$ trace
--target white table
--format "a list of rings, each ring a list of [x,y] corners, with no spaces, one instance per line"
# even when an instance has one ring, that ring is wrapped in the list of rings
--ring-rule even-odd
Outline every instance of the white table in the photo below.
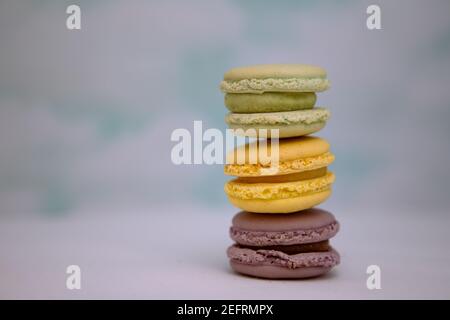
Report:
[[[389,211],[349,210],[340,213],[341,231],[332,243],[342,255],[342,264],[326,277],[307,280],[282,281],[264,280],[236,275],[230,271],[225,254],[226,247],[232,242],[228,237],[228,227],[234,210],[230,208],[160,208],[145,212],[98,213],[92,212],[80,212],[57,218],[47,217],[37,214],[0,216],[0,298],[61,298],[65,299],[98,298],[150,299],[154,298],[223,299],[337,299],[420,298],[450,298],[450,218],[438,213],[425,213],[421,216]],[[81,290],[67,290],[66,285],[66,266],[73,264],[81,266]],[[374,263],[381,267],[381,290],[367,290],[366,285],[366,267]]]

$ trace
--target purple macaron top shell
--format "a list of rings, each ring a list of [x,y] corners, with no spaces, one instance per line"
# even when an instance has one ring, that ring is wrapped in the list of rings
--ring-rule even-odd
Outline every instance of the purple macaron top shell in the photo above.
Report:
[[[266,214],[246,212],[244,211],[237,213],[232,220],[232,226],[238,228],[251,231],[282,231],[302,229],[311,229],[324,227],[336,221],[335,217],[327,211],[317,208],[313,208],[306,210],[300,211],[288,214]]]
[[[232,221],[232,226],[230,229],[230,237],[239,244],[254,246],[283,245],[287,245],[311,243],[327,240],[333,237],[339,230],[339,224],[331,213],[321,209],[315,208],[286,215],[264,214],[258,214],[247,212],[241,212],[235,215]]]

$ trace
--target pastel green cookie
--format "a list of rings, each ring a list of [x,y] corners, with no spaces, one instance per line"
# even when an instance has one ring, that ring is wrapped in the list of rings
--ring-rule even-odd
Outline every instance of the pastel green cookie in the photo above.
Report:
[[[329,86],[329,82],[327,78],[326,72],[323,68],[311,65],[297,64],[270,64],[268,65],[257,65],[245,67],[234,68],[225,73],[224,79],[221,83],[220,87],[223,92],[230,93],[252,93],[275,92],[318,92],[326,90]]]
[[[226,117],[225,121],[231,129],[242,129],[241,133],[238,131],[234,134],[252,137],[264,137],[264,131],[259,131],[262,129],[267,129],[266,134],[270,138],[270,129],[279,129],[279,138],[303,136],[318,131],[323,128],[330,116],[330,112],[326,109],[322,108],[313,108],[315,109],[267,113],[251,113],[247,114],[237,113],[229,113]]]
[[[314,107],[316,100],[316,94],[313,92],[266,92],[262,94],[240,93],[239,94],[233,93],[225,93],[225,106],[231,111],[235,113],[249,113],[266,112],[291,111],[305,109],[310,109]]]

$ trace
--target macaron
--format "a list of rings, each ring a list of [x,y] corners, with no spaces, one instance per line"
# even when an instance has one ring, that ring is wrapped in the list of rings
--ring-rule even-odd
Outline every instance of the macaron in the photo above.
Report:
[[[230,230],[230,236],[236,243],[226,250],[232,269],[239,273],[256,277],[272,279],[289,279],[314,277],[325,274],[340,262],[340,257],[337,251],[330,246],[329,239],[335,236],[339,229],[339,224],[332,214],[324,210],[315,208],[282,216],[258,214],[242,211],[234,216]]]
[[[256,159],[250,159],[250,149],[259,148],[258,141],[237,148],[228,156],[227,161],[235,163],[226,164],[224,170],[226,175],[238,176],[237,178],[227,182],[224,188],[230,202],[235,206],[246,211],[261,213],[290,213],[310,208],[324,202],[331,194],[331,186],[334,181],[334,174],[328,171],[327,166],[333,162],[334,156],[329,150],[329,145],[327,141],[319,137],[304,137],[281,139],[278,145],[279,156],[277,165],[269,162],[263,163],[261,158],[257,155]],[[268,142],[268,153],[272,154],[272,144]],[[240,153],[242,157],[242,164],[236,163]]]
[[[277,129],[278,138],[294,137],[306,135],[316,132],[323,128],[330,116],[330,112],[323,108],[313,108],[315,109],[265,113],[229,113],[226,117],[225,121],[231,129],[235,129],[237,135],[253,137],[272,137],[272,129]]]
[[[318,92],[323,91],[329,88],[329,83],[326,72],[323,68],[316,66],[301,64],[268,64],[266,65],[258,65],[234,68],[225,73],[224,78],[220,86],[221,90],[226,93],[254,93],[261,94],[265,92]]]

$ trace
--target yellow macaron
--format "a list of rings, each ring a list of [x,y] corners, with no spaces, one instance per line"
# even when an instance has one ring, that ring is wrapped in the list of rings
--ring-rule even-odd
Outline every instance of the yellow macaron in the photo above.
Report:
[[[334,156],[329,150],[329,143],[323,139],[309,136],[289,139],[283,139],[279,141],[279,161],[276,170],[267,170],[273,164],[269,163],[261,163],[259,158],[252,162],[250,157],[246,156],[243,164],[232,163],[225,166],[225,174],[237,176],[239,178],[226,182],[225,191],[231,203],[242,210],[261,213],[288,213],[310,208],[321,203],[331,195],[331,186],[334,181],[334,174],[327,170],[327,166],[333,162]],[[237,158],[237,153],[250,150],[252,143],[234,150],[229,156],[227,162]],[[269,143],[269,153],[273,152]]]

